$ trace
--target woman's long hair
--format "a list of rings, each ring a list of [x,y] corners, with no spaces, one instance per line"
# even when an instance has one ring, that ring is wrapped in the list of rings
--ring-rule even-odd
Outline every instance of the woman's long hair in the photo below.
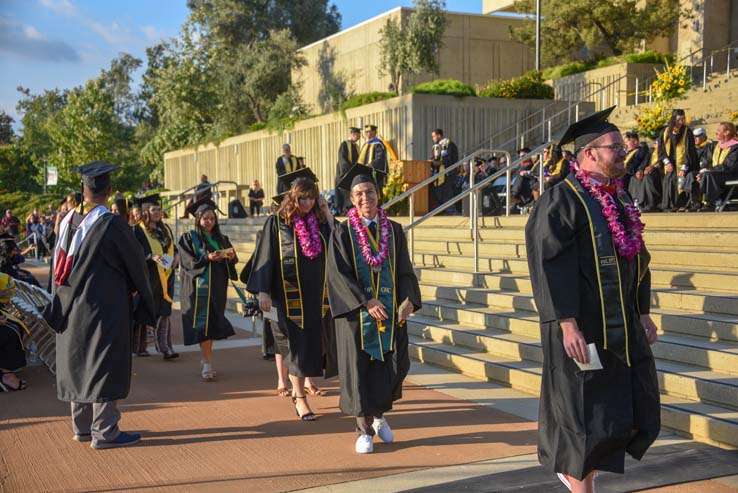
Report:
[[[214,209],[207,209],[203,211],[195,214],[195,231],[200,237],[203,245],[205,245],[204,236],[205,232],[200,225],[200,220],[204,214],[208,212],[212,212],[215,217],[215,224],[212,231],[210,235],[221,247],[225,246],[224,238],[220,230],[219,225],[217,213]]]
[[[676,120],[677,116],[685,116],[685,112],[681,109],[674,109],[671,116],[668,127],[667,134],[667,139],[671,139],[675,125],[676,125]],[[686,126],[686,122],[685,122],[683,126]]]
[[[146,207],[142,209],[142,222],[144,226],[147,230],[152,231],[158,228],[163,229],[163,218],[156,222],[153,228],[150,225],[152,220],[151,218],[150,207]]]
[[[303,177],[297,179],[293,182],[290,190],[282,202],[277,213],[287,225],[292,225],[291,220],[294,213],[299,211],[299,199],[304,198],[313,198],[315,201],[312,209],[315,213],[320,223],[325,223],[326,219],[318,204],[318,200],[320,196],[316,183],[312,179]]]

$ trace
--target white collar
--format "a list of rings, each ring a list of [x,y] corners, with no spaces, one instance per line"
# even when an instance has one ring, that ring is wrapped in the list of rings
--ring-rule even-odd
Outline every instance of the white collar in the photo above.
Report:
[[[362,216],[362,220],[363,220],[365,226],[368,227],[370,224],[375,223],[376,225],[377,221],[377,218],[378,214],[375,214],[374,218],[370,219],[368,219]]]

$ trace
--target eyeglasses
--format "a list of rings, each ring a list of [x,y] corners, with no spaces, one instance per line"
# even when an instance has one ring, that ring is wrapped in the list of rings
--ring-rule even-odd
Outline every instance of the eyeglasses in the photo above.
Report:
[[[624,144],[609,144],[611,145],[587,146],[584,148],[605,148],[617,153],[624,152],[628,149],[627,148]]]

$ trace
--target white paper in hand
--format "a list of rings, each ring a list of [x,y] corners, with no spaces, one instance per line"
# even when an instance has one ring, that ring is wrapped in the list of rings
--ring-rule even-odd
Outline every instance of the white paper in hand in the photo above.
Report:
[[[410,304],[411,303],[409,299],[410,298],[406,298],[399,307],[398,309],[398,313],[401,315],[407,308]]]
[[[167,254],[163,254],[159,259],[158,263],[165,269],[168,269],[173,265],[174,259],[173,257]]]
[[[276,323],[278,323],[278,317],[277,310],[275,306],[272,306],[271,310],[267,312],[263,312],[263,317]]]
[[[582,364],[575,360],[574,361],[577,365],[582,371],[587,371],[603,369],[595,344],[593,342],[587,346],[587,351],[589,358],[589,364]]]

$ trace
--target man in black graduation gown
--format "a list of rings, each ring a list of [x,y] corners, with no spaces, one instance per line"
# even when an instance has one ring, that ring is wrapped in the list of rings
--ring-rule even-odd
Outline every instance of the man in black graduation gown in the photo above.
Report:
[[[432,131],[432,139],[434,143],[432,150],[431,171],[432,175],[437,175],[458,161],[458,150],[456,144],[445,137],[442,129],[438,128]],[[440,177],[436,181],[431,183],[429,187],[439,206],[451,199],[454,195],[454,190],[457,174],[456,169]],[[451,205],[446,212],[452,214],[456,214],[455,206]]]
[[[140,440],[140,435],[121,432],[118,427],[120,415],[115,402],[128,396],[131,378],[131,351],[133,316],[143,324],[155,324],[153,298],[147,275],[143,252],[125,218],[111,214],[105,207],[111,192],[109,173],[119,167],[98,161],[76,168],[83,178],[83,195],[90,208],[84,216],[75,210],[63,219],[55,253],[51,301],[44,311],[45,318],[58,333],[56,344],[57,391],[59,400],[71,402],[74,439],[80,442],[91,441],[92,448],[99,449],[130,445]],[[131,298],[136,291],[140,299],[135,315]]]
[[[378,192],[381,199],[388,169],[387,151],[382,140],[377,135],[378,126],[369,124],[364,126],[365,136],[367,140],[361,147],[357,163],[370,167],[375,170],[374,178],[378,186]]]
[[[687,204],[687,198],[691,199],[692,191],[684,188],[685,181],[688,174],[699,172],[699,165],[692,131],[686,124],[686,116],[684,111],[680,109],[674,109],[668,125],[659,133],[658,142],[658,154],[659,164],[664,168],[664,175],[662,185],[662,196],[661,209],[666,212],[684,211],[691,203]]]
[[[703,212],[713,211],[721,205],[721,198],[726,189],[726,182],[738,179],[738,143],[735,125],[731,122],[721,122],[718,127],[717,132],[718,141],[713,152],[713,158],[710,169],[703,169],[696,178],[703,196],[704,204],[699,210]]]
[[[357,161],[359,154],[359,149],[356,143],[360,138],[360,129],[352,126],[349,130],[350,134],[348,139],[341,143],[339,149],[335,183],[336,184],[335,191],[336,210],[339,215],[344,215],[351,204],[350,203],[348,192],[338,187],[340,181]]]
[[[572,125],[561,140],[561,145],[573,141],[580,168],[591,180],[591,192],[574,173],[542,195],[526,226],[526,247],[533,291],[540,318],[542,347],[544,355],[539,416],[539,459],[544,467],[571,484],[572,491],[592,492],[595,470],[623,473],[625,452],[639,460],[658,435],[660,427],[659,390],[653,355],[649,346],[657,340],[656,328],[649,315],[650,287],[649,255],[642,242],[627,243],[631,250],[621,252],[615,245],[600,201],[594,199],[593,192],[599,190],[603,201],[617,208],[617,220],[627,228],[626,205],[632,207],[627,193],[623,193],[614,179],[624,174],[625,147],[618,128],[605,120],[614,107]],[[595,360],[595,355],[603,369],[581,371],[577,364]]]
[[[277,160],[275,166],[278,179],[277,186],[277,193],[280,194],[289,191],[289,185],[279,178],[286,174],[294,172],[303,167],[304,167],[296,156],[292,154],[290,145],[285,143],[282,147],[284,153]]]
[[[402,395],[402,383],[409,369],[408,338],[404,320],[414,311],[421,307],[419,286],[409,257],[405,235],[400,225],[386,218],[378,207],[377,186],[370,169],[361,165],[355,165],[339,184],[350,192],[350,198],[356,212],[350,211],[348,220],[334,227],[329,248],[327,279],[329,304],[335,321],[340,388],[339,406],[343,412],[356,417],[357,439],[355,449],[359,454],[373,452],[373,436],[377,433],[384,442],[391,442],[395,437],[384,415]],[[386,258],[373,268],[369,263],[381,260],[384,244],[388,245]],[[362,243],[367,244],[372,256],[368,262],[361,247]],[[384,230],[386,239],[381,238]]]

